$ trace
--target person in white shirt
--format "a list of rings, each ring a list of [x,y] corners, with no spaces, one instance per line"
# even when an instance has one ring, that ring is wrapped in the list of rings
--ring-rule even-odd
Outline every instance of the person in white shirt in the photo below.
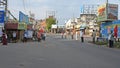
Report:
[[[80,32],[81,42],[84,42],[83,31],[82,29]]]
[[[111,31],[108,36],[109,47],[111,48],[114,47],[114,38],[113,31]]]
[[[15,30],[13,33],[13,40],[16,44],[16,35],[17,37]]]

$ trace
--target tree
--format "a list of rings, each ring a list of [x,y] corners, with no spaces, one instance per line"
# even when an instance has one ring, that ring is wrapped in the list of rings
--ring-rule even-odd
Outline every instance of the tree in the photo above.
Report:
[[[50,30],[52,25],[55,24],[56,24],[56,19],[54,18],[48,18],[46,19],[47,27],[48,32]]]

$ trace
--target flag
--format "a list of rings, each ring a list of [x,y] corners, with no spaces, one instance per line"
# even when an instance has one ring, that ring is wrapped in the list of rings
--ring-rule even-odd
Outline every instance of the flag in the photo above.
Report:
[[[117,24],[114,28],[114,35],[117,39],[118,33],[118,28]]]

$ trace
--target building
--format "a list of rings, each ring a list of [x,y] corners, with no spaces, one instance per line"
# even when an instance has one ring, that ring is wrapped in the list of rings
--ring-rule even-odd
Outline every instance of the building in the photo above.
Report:
[[[79,22],[80,26],[81,24],[80,29],[85,29],[85,34],[90,35],[92,34],[93,30],[95,30],[99,31],[99,28],[97,24],[95,23],[97,23],[96,18],[97,20],[97,15],[95,14],[80,14],[80,24]]]

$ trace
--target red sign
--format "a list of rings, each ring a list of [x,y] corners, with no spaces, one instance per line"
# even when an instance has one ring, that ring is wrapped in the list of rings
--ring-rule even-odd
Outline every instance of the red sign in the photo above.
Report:
[[[18,29],[18,23],[6,23],[5,26],[6,29]]]

